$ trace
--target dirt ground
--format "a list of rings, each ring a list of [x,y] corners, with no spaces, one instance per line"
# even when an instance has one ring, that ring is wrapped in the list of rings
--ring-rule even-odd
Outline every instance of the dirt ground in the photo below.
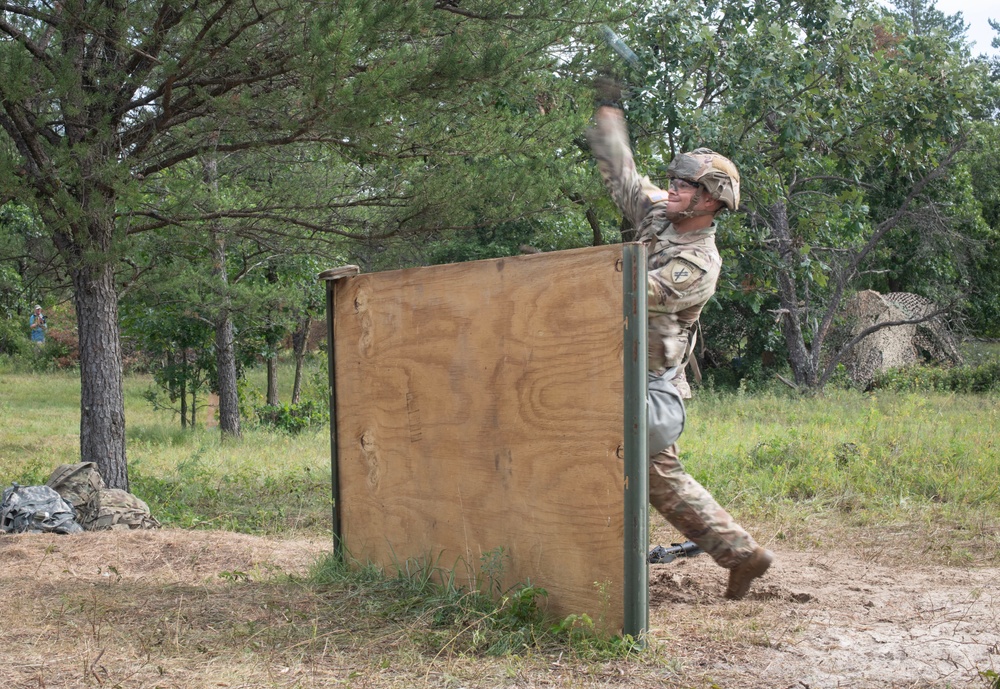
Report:
[[[778,550],[775,566],[753,589],[747,600],[735,605],[717,597],[724,584],[723,573],[706,557],[652,567],[650,591],[651,625],[691,671],[695,666],[723,687],[988,687],[982,671],[1000,672],[1000,569],[959,569],[927,566],[902,568],[875,564],[844,553],[807,553]],[[734,641],[732,652],[718,656],[726,638]]]
[[[275,583],[271,573],[303,573],[331,544],[324,538],[281,540],[229,533],[167,530],[89,533],[76,536],[0,535],[0,689],[103,687],[141,688],[262,687],[646,687],[803,688],[852,687],[989,687],[983,672],[1000,672],[1000,570],[992,567],[893,566],[856,552],[805,552],[775,548],[777,562],[743,602],[721,600],[725,573],[704,556],[651,568],[651,651],[636,658],[603,663],[533,653],[503,660],[420,654],[407,642],[413,631],[360,629],[341,618],[309,587]]]

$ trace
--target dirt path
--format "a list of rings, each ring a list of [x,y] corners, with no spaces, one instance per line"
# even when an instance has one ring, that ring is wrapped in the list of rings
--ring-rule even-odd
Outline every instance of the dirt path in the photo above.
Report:
[[[326,539],[276,540],[229,533],[162,530],[157,532],[91,533],[74,536],[0,536],[0,686],[4,689],[102,687],[144,688],[235,687],[513,687],[708,687],[741,688],[988,687],[980,672],[1000,670],[1000,569],[924,567],[898,569],[844,554],[777,550],[778,562],[746,600],[734,603],[719,599],[725,574],[705,556],[651,568],[651,653],[638,659],[600,663],[546,657],[539,654],[503,659],[431,658],[410,652],[405,638],[382,638],[359,645],[319,598],[304,587],[277,587],[264,583],[272,572],[302,573],[330,546]]]
[[[929,567],[900,569],[866,562],[845,554],[780,551],[777,563],[746,600],[735,604],[717,598],[724,585],[724,573],[706,557],[654,567],[651,576],[651,625],[667,631],[657,632],[671,648],[671,652],[685,659],[689,671],[696,667],[723,686],[758,687],[942,687],[987,686],[979,672],[991,670],[1000,674],[1000,570]]]

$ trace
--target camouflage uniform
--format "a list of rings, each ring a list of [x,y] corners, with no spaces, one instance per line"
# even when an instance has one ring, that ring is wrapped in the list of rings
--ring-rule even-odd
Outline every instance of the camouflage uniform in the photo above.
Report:
[[[597,124],[589,133],[589,141],[603,178],[614,200],[648,247],[648,360],[649,382],[646,405],[652,409],[666,405],[678,410],[680,425],[672,432],[654,427],[663,424],[650,412],[650,450],[649,481],[650,503],[687,538],[695,542],[723,567],[732,568],[747,560],[758,546],[754,540],[681,465],[675,441],[683,427],[684,411],[680,393],[669,382],[688,359],[694,345],[693,328],[704,306],[714,293],[721,268],[721,258],[715,244],[715,223],[703,229],[678,234],[666,216],[667,192],[637,173],[628,141],[627,129],[620,114],[599,113]],[[654,440],[658,433],[667,438],[662,449]]]

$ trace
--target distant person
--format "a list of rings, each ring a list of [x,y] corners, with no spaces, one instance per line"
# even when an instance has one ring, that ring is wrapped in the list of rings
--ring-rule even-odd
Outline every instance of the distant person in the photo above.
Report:
[[[45,340],[45,331],[47,327],[46,318],[42,312],[42,306],[36,305],[29,321],[32,341],[37,344],[43,344]]]
[[[725,210],[735,211],[739,204],[739,174],[733,162],[709,149],[701,148],[677,155],[667,168],[668,189],[661,189],[636,171],[623,113],[616,104],[621,94],[613,83],[598,83],[599,95],[605,96],[588,137],[602,177],[617,205],[639,233],[639,239],[647,245],[648,281],[647,289],[648,369],[647,397],[649,449],[649,501],[679,531],[730,572],[725,597],[738,600],[746,595],[753,580],[766,573],[774,556],[753,539],[680,464],[676,442],[682,432],[686,415],[680,392],[672,382],[688,361],[694,347],[694,327],[704,306],[715,292],[722,262],[715,244],[716,215]]]

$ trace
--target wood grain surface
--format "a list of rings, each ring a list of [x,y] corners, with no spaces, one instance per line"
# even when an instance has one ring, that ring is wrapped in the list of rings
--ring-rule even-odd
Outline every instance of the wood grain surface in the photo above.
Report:
[[[623,535],[623,339],[621,245],[360,275],[337,283],[334,312],[338,456],[342,537],[350,556],[391,567],[414,561],[454,571],[460,583],[488,587],[491,573],[501,588],[530,582],[549,591],[544,606],[556,616],[586,613],[606,629],[617,630],[622,625]]]

